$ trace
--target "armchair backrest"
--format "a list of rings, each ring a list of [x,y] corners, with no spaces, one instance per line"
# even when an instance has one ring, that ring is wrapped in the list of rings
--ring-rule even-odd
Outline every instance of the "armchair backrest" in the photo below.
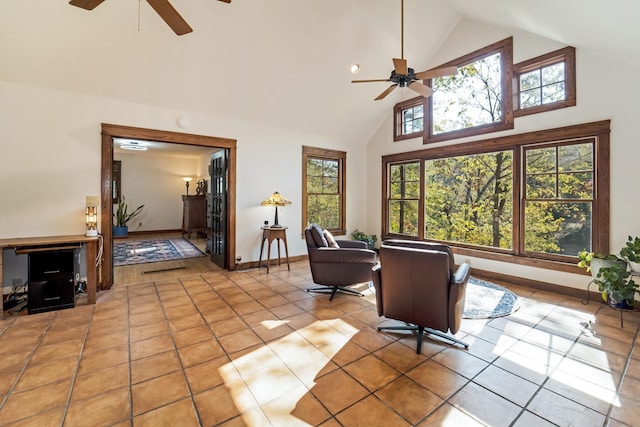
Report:
[[[305,230],[305,234],[306,242],[308,249],[316,249],[320,247],[328,247],[328,243],[325,237],[322,229],[316,224],[310,224]]]
[[[458,272],[455,271],[455,265],[450,248],[444,245],[429,244],[396,240],[390,242],[385,240],[380,249],[380,268],[375,271],[373,277],[376,293],[378,313],[386,317],[446,332],[456,333],[460,327],[464,306],[465,290],[469,275],[468,265],[464,264]]]

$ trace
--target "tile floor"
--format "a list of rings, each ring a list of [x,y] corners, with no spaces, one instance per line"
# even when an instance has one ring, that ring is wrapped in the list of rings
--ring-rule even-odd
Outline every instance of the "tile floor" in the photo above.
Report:
[[[470,426],[604,426],[638,425],[640,417],[640,352],[635,345],[640,319],[639,313],[625,313],[625,328],[620,329],[618,312],[593,302],[585,306],[578,299],[509,285],[522,298],[522,308],[510,317],[487,320],[464,320],[458,336],[472,345],[468,351],[425,338],[422,354],[415,354],[415,336],[378,332],[375,326],[389,321],[377,316],[374,299],[367,289],[365,298],[339,295],[331,303],[325,295],[304,292],[311,280],[307,262],[298,262],[286,267],[238,272],[220,272],[120,287],[99,293],[97,305],[35,315],[13,317],[0,321],[0,425],[129,426],[295,426],[299,425]]]

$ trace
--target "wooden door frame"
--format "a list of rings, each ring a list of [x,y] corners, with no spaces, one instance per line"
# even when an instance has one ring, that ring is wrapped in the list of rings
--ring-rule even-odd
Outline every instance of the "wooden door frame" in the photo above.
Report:
[[[229,153],[228,162],[228,205],[227,226],[228,234],[227,257],[229,270],[235,270],[236,226],[236,150],[237,140],[232,139],[133,127],[102,123],[101,154],[101,233],[103,237],[103,247],[100,274],[100,289],[109,289],[113,286],[112,212],[113,214],[112,192],[113,137],[143,140],[149,140],[169,143],[228,149]]]

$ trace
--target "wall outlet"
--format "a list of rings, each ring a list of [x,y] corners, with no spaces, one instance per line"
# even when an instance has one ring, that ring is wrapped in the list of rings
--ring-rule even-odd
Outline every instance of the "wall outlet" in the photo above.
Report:
[[[237,257],[236,258],[236,264],[240,264],[242,260],[242,258],[243,257],[239,256]]]

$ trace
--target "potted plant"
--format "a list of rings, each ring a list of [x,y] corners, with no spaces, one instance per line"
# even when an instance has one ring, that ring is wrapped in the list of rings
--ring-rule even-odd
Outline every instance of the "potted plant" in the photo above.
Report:
[[[640,272],[640,238],[636,237],[628,236],[628,239],[624,247],[620,251],[620,256],[627,260],[631,269],[636,272]]]
[[[585,250],[578,253],[578,267],[582,268],[591,273],[593,279],[597,281],[598,273],[601,268],[611,267],[613,265],[618,265],[625,269],[626,269],[626,261],[613,254],[599,254]]]
[[[117,210],[113,214],[115,222],[112,233],[113,233],[113,237],[126,237],[128,234],[128,223],[142,212],[144,205],[138,206],[133,212],[129,213],[128,211],[128,207],[126,203],[124,195],[122,195],[120,200],[117,206]]]
[[[635,293],[638,292],[638,286],[631,277],[631,273],[627,270],[626,265],[616,264],[611,265],[613,266],[600,268],[596,279],[599,289],[603,294],[603,298],[612,306],[619,309],[629,309],[633,308],[635,301]]]
[[[368,235],[365,233],[356,229],[351,233],[351,237],[355,240],[363,241],[367,243],[367,247],[372,250],[375,248],[375,244],[377,240],[377,236],[372,234],[373,235]]]

